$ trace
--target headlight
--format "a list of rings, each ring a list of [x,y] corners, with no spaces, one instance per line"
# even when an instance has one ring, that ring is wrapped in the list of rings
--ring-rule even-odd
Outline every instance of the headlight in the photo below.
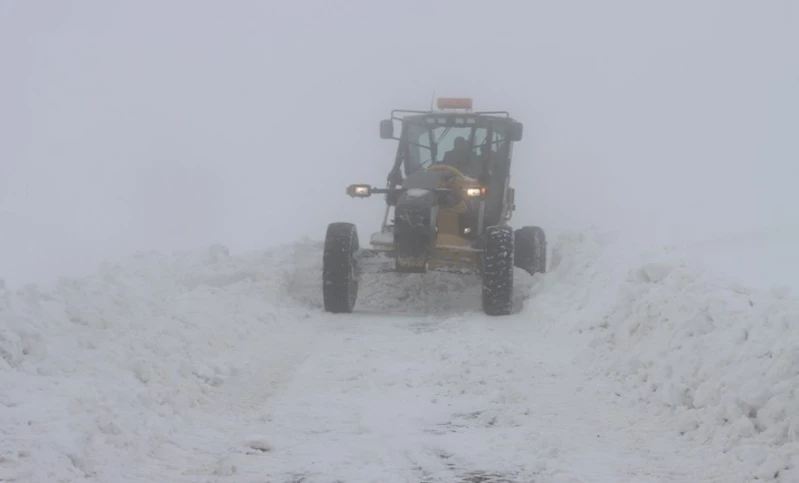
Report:
[[[347,194],[352,197],[369,197],[371,194],[371,187],[368,185],[350,185],[347,189]]]
[[[486,188],[484,187],[471,187],[473,188],[467,188],[466,190],[466,196],[472,198],[484,196],[486,193]]]

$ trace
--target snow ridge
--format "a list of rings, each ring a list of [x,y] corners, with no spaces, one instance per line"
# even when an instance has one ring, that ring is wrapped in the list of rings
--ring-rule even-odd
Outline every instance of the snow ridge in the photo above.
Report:
[[[575,332],[591,335],[590,349],[581,357],[595,368],[592,377],[606,384],[610,382],[631,410],[650,405],[689,442],[714,446],[734,461],[747,463],[747,478],[799,481],[799,300],[789,297],[785,290],[775,290],[770,293],[749,289],[691,263],[688,253],[675,247],[634,252],[624,261],[616,246],[593,242],[586,236],[564,237],[557,248],[558,256],[574,265],[582,263],[591,268],[572,274],[570,282],[582,287],[605,287],[605,296],[614,299],[593,317],[575,324]],[[614,281],[597,279],[597,270],[613,272]]]
[[[61,280],[52,287],[29,286],[17,292],[0,291],[0,426],[0,481],[76,481],[95,476],[100,481],[142,480],[203,457],[202,442],[207,439],[208,453],[215,454],[212,430],[198,438],[196,426],[212,426],[211,417],[237,419],[249,408],[219,407],[232,381],[244,374],[248,377],[256,371],[251,365],[252,354],[264,352],[263,340],[271,341],[273,357],[265,359],[276,367],[286,366],[293,356],[281,348],[287,340],[307,336],[303,329],[287,323],[299,314],[295,304],[287,302],[283,277],[273,275],[285,269],[285,249],[233,258],[223,246],[213,246],[205,250],[169,256],[150,252],[116,263],[105,263],[94,277]],[[264,382],[264,390],[253,398],[260,401],[281,382],[276,379]],[[218,441],[224,444],[232,435],[217,434]],[[247,396],[238,394],[237,405]],[[241,434],[242,448],[247,435]]]

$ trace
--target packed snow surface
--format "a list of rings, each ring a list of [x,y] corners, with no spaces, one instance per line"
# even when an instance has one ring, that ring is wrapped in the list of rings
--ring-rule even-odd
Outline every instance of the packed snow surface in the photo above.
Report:
[[[799,481],[799,301],[786,290],[757,292],[695,267],[678,249],[639,250],[607,234],[570,234],[553,241],[549,274],[532,277],[517,271],[515,314],[488,318],[481,313],[479,280],[447,274],[368,276],[363,280],[356,314],[328,315],[321,309],[321,243],[310,240],[264,252],[232,255],[223,247],[176,255],[150,253],[102,266],[95,276],[0,293],[0,481],[31,482],[101,481],[110,482],[690,482]]]

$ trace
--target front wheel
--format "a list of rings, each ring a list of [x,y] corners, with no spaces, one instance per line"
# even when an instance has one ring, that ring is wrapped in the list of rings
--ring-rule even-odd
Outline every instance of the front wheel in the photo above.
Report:
[[[489,316],[507,315],[511,313],[513,303],[514,261],[514,231],[508,226],[492,226],[485,229],[485,250],[483,256],[483,269],[482,292],[483,310]]]
[[[323,257],[323,291],[324,307],[326,311],[334,313],[352,313],[356,301],[358,290],[357,268],[355,256],[359,246],[357,231],[354,224],[342,222],[328,224],[325,241]]]

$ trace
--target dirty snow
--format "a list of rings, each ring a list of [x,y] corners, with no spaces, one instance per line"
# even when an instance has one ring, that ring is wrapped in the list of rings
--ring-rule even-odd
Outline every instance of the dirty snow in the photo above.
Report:
[[[553,242],[550,273],[535,278],[518,271],[515,315],[489,319],[480,312],[479,281],[447,274],[368,276],[363,282],[356,314],[331,316],[322,312],[320,296],[321,242],[307,240],[264,252],[231,254],[223,247],[170,255],[147,253],[100,267],[95,276],[0,293],[0,481],[257,482],[663,482],[799,481],[799,301],[787,291],[756,291],[694,266],[689,256],[674,248],[642,250],[615,236],[592,232],[565,235]]]

